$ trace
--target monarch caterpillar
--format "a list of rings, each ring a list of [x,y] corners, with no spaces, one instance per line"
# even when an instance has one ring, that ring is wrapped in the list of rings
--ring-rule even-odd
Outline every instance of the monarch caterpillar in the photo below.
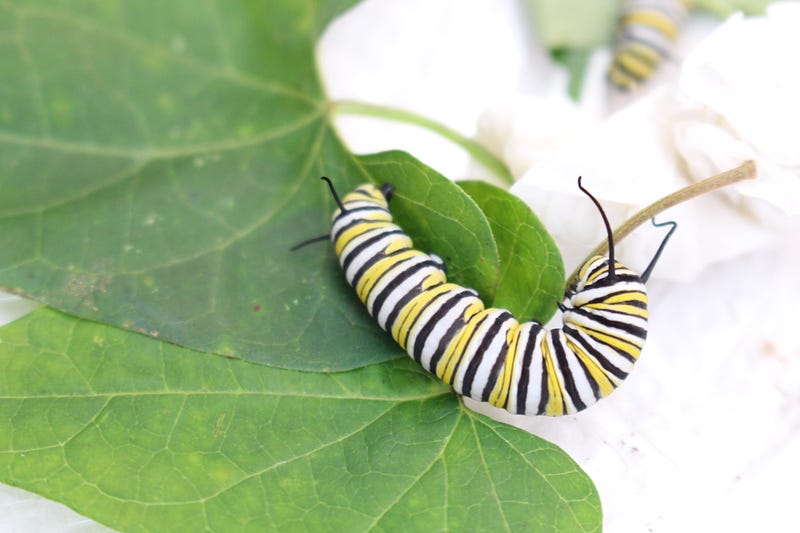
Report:
[[[331,234],[304,241],[292,249],[330,237],[347,280],[374,319],[418,363],[454,388],[459,394],[506,409],[512,413],[556,416],[578,412],[611,393],[627,376],[640,353],[646,337],[647,299],[644,284],[676,226],[674,221],[658,225],[672,225],[642,276],[616,262],[609,222],[598,201],[578,183],[599,209],[608,234],[609,256],[596,256],[583,265],[577,280],[571,285],[559,307],[563,313],[563,328],[548,330],[536,322],[519,323],[508,310],[485,308],[476,291],[447,282],[442,259],[414,249],[410,237],[395,223],[387,205],[395,189],[388,183],[379,188],[366,183],[340,199],[331,181],[323,176],[338,207],[333,215]]]
[[[691,0],[628,0],[623,7],[619,21],[613,58],[608,74],[609,81],[614,86],[625,91],[634,89],[650,78],[661,62],[671,55],[681,26],[686,18]]]

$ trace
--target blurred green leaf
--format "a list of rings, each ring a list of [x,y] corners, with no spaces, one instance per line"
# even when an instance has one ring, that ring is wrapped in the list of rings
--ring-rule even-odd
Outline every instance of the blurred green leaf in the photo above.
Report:
[[[694,4],[697,9],[704,10],[714,14],[719,17],[724,18],[738,11],[751,15],[760,15],[765,13],[767,6],[776,0],[695,0]]]
[[[116,529],[127,531],[366,531],[499,530],[516,531],[600,531],[600,503],[591,481],[562,450],[534,436],[466,410],[448,389],[408,359],[380,364],[345,373],[327,374],[290,371],[190,351],[140,335],[41,309],[0,331],[0,480],[45,495]]]
[[[569,81],[567,89],[569,96],[577,102],[580,98],[591,54],[591,50],[581,49],[562,48],[550,51],[553,59],[560,63],[566,68]]]
[[[566,48],[587,49],[610,44],[614,32],[622,0],[526,0],[540,41],[547,49],[562,49]]]

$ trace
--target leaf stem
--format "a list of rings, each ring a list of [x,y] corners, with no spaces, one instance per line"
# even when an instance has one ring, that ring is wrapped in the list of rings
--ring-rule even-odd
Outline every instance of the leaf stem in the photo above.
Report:
[[[487,168],[508,186],[512,185],[515,180],[507,166],[498,158],[478,142],[465,136],[443,124],[411,111],[393,107],[348,100],[339,100],[330,103],[333,113],[368,116],[412,124],[429,130],[439,135],[461,147],[475,159]]]
[[[752,179],[756,177],[756,167],[754,161],[746,161],[738,167],[721,173],[692,184],[662,198],[642,209],[627,220],[613,232],[613,242],[617,243],[643,223],[669,208],[694,198],[746,179]],[[605,253],[608,248],[608,244],[605,240],[589,253],[586,259]],[[581,266],[578,266],[566,280],[565,293],[573,279],[577,278]]]

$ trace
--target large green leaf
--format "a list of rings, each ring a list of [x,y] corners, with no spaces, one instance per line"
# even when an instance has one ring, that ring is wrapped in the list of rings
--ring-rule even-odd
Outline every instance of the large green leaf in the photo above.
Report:
[[[600,529],[599,499],[591,482],[561,450],[541,439],[466,410],[447,389],[408,360],[388,362],[345,373],[327,374],[289,371],[191,351],[139,335],[46,310],[40,310],[0,330],[0,480],[48,496],[110,526],[127,531],[291,531],[432,530],[593,531]]]
[[[506,191],[488,183],[477,181],[463,181],[458,184],[476,201],[489,220],[494,239],[498,248],[501,265],[494,298],[488,302],[494,306],[511,310],[519,320],[534,319],[544,324],[552,317],[563,294],[564,266],[558,247],[541,222],[522,200]]]
[[[327,231],[334,204],[318,176],[329,174],[343,190],[367,180],[403,179],[399,205],[415,205],[449,223],[446,252],[459,282],[492,289],[497,258],[485,218],[463,198],[431,206],[456,188],[407,155],[395,154],[358,161],[346,151],[330,127],[327,104],[314,69],[314,45],[323,25],[338,9],[351,3],[239,0],[219,4],[186,0],[109,2],[0,2],[0,187],[0,285],[67,312],[202,350],[290,368],[339,371],[399,356],[400,350],[377,328],[342,279],[329,246],[311,253],[289,254],[290,245]],[[390,174],[400,166],[403,176]]]

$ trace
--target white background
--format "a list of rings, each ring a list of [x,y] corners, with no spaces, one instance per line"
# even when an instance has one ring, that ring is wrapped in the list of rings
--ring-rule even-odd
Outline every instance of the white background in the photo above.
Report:
[[[482,410],[557,443],[587,471],[601,494],[606,532],[743,531],[796,531],[795,502],[800,463],[800,346],[797,334],[800,254],[794,221],[774,231],[772,244],[710,266],[684,282],[653,279],[649,285],[651,312],[647,347],[633,374],[614,395],[576,416],[555,419],[512,417],[487,408]],[[564,75],[540,48],[523,5],[511,0],[368,0],[330,27],[320,46],[320,64],[331,99],[348,98],[411,109],[441,121],[469,136],[475,133],[481,113],[525,95],[549,98],[557,105],[563,101]],[[344,116],[337,122],[347,142],[358,152],[403,148],[452,178],[489,177],[456,147],[414,127]],[[58,505],[17,489],[0,486],[0,531],[96,531],[105,529]],[[0,298],[0,320],[9,320],[27,304]],[[589,101],[582,108],[595,116],[598,103]],[[678,231],[690,234],[700,229],[682,224]],[[531,150],[548,151],[547,142],[531,145]],[[715,224],[712,219],[692,224]]]

